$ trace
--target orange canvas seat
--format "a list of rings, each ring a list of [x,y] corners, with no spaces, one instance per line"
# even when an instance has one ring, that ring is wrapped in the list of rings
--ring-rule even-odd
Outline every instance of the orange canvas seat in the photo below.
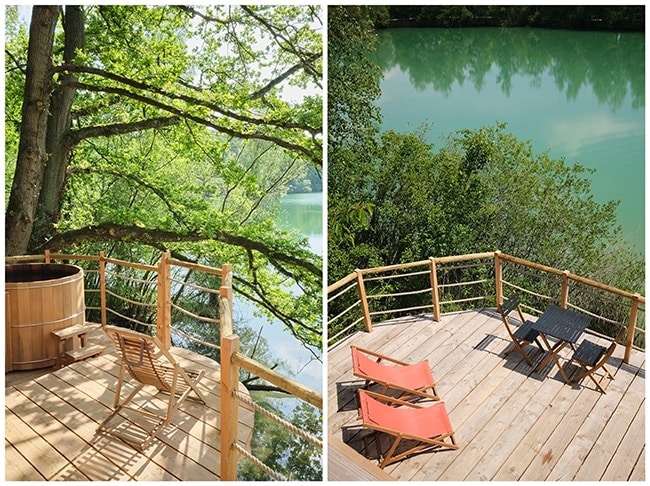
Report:
[[[385,394],[389,388],[395,389],[407,394],[415,394],[412,392],[425,392],[431,388],[432,395],[424,394],[433,399],[439,399],[435,387],[435,381],[426,360],[411,364],[392,358],[382,354],[355,346],[351,346],[353,369],[353,375],[366,380],[366,388],[374,382],[382,386],[381,393]]]
[[[116,387],[112,413],[98,426],[98,432],[104,431],[125,441],[140,450],[145,449],[153,440],[157,433],[170,423],[174,412],[183,401],[192,393],[200,402],[207,403],[197,384],[205,373],[182,368],[164,347],[158,338],[134,331],[113,326],[106,326],[105,331],[115,343],[120,359],[120,367],[118,381]],[[134,399],[146,385],[153,386],[168,396],[165,410],[152,410],[153,406],[147,403],[143,405],[131,405]],[[125,371],[137,382],[135,388],[124,400],[120,401]],[[123,421],[112,427],[108,424],[118,415]]]
[[[379,458],[379,467],[382,469],[388,465],[416,453],[429,452],[445,449],[458,449],[451,424],[444,403],[439,401],[430,406],[426,406],[359,389],[360,416],[362,427],[393,436],[393,441],[385,454],[381,452],[380,437],[376,437],[377,450]],[[398,446],[402,443],[406,445],[405,449],[398,452]]]

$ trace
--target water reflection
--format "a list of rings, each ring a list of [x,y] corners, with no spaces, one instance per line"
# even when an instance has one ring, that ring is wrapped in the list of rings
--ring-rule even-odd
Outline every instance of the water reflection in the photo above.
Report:
[[[534,29],[395,29],[380,32],[378,49],[373,59],[385,73],[396,67],[408,74],[412,85],[419,91],[430,89],[449,95],[454,86],[471,82],[478,92],[484,88],[489,72],[497,71],[497,84],[505,95],[510,96],[515,76],[526,76],[533,86],[540,85],[544,77],[551,76],[558,90],[565,94],[567,101],[574,100],[583,87],[592,90],[600,103],[609,105],[612,110],[620,109],[626,99],[631,100],[631,109],[643,108],[645,101],[645,79],[643,66],[645,59],[645,35],[636,33],[580,32]]]

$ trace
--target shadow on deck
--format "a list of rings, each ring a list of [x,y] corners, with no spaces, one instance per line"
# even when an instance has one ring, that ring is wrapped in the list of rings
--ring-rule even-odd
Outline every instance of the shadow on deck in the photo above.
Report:
[[[150,447],[142,453],[116,438],[95,432],[98,425],[111,411],[120,363],[113,347],[98,325],[92,325],[89,342],[100,342],[107,347],[102,355],[67,366],[57,371],[43,370],[10,373],[5,376],[5,480],[219,480],[220,460],[220,379],[219,364],[208,358],[176,347],[169,350],[183,366],[205,370],[206,374],[199,385],[207,397],[207,405],[186,399],[174,414],[172,423],[161,432]],[[254,413],[247,405],[240,405],[238,441],[250,450]],[[145,405],[165,407],[165,397],[161,398],[154,387],[146,387],[151,392]],[[130,384],[122,393],[128,393],[133,388]],[[247,393],[242,385],[240,391]]]
[[[374,326],[371,333],[360,332],[339,343],[328,351],[328,396],[329,434],[370,459],[376,458],[375,448],[365,451],[357,417],[355,389],[364,384],[352,375],[349,345],[355,344],[407,362],[428,360],[437,383],[436,387],[446,405],[460,450],[415,455],[383,470],[396,480],[618,480],[640,481],[645,479],[645,356],[643,352],[633,351],[628,365],[623,362],[623,347],[619,346],[607,365],[616,378],[605,385],[606,394],[600,393],[588,378],[576,385],[566,385],[553,361],[536,373],[516,352],[504,357],[503,352],[510,347],[509,337],[497,313],[492,308],[476,311],[445,314],[440,323],[425,315],[391,321]],[[610,343],[590,335],[588,339],[603,345]],[[330,468],[330,478],[336,480],[340,471]],[[569,348],[560,355],[565,359],[569,356]]]

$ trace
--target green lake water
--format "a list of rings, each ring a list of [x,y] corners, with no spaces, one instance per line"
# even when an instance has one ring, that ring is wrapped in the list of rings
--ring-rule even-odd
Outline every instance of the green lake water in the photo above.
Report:
[[[552,157],[565,159],[569,165],[576,163],[597,170],[590,178],[595,201],[619,200],[618,221],[623,231],[623,237],[640,251],[644,252],[645,123],[645,35],[636,33],[583,32],[533,29],[393,29],[379,32],[379,45],[373,60],[382,68],[381,97],[376,104],[382,109],[382,130],[408,131],[429,124],[429,141],[439,147],[443,145],[442,137],[463,128],[473,129],[501,122],[507,123],[507,130],[523,140],[530,140],[536,153],[548,150]]]
[[[253,304],[235,295],[235,299],[233,312],[236,320],[249,326],[257,331],[261,330],[262,337],[268,342],[271,353],[285,361],[296,374],[292,378],[304,385],[321,393],[323,384],[322,373],[322,362],[314,359],[313,354],[300,344],[290,333],[281,322],[274,320],[270,322],[265,318],[257,316]],[[301,236],[307,238],[311,250],[318,255],[323,255],[323,193],[302,193],[300,194],[290,194],[284,197],[281,203],[281,210],[277,221],[279,227],[288,230],[298,230]],[[292,406],[296,404],[296,400],[283,400]],[[314,349],[320,357],[322,351]]]

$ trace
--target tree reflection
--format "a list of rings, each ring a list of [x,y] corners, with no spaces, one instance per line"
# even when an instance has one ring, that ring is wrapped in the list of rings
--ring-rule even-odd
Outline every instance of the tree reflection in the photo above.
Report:
[[[639,33],[583,32],[518,28],[504,29],[483,28],[445,29],[426,29],[393,29],[380,32],[378,47],[373,59],[384,72],[396,67],[407,73],[413,86],[418,90],[433,89],[444,94],[451,93],[454,83],[463,84],[470,81],[479,93],[484,87],[487,74],[495,68],[499,86],[506,96],[511,94],[514,75],[525,75],[536,85],[540,85],[543,75],[551,75],[558,89],[566,94],[567,100],[574,100],[582,88],[590,86],[600,103],[607,103],[612,110],[620,108],[627,95],[631,94],[632,108],[643,108],[645,103],[644,52],[645,35]]]

